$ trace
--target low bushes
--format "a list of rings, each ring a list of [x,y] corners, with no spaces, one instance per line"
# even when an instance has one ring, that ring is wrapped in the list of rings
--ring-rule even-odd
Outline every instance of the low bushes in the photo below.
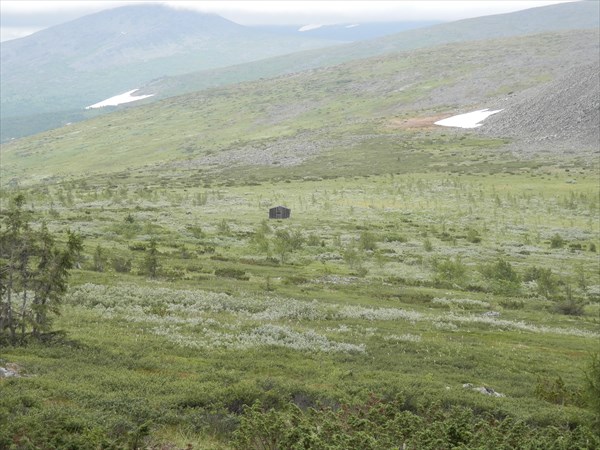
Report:
[[[461,448],[496,449],[500,448],[593,449],[600,445],[600,438],[586,426],[578,426],[573,429],[552,427],[535,427],[509,417],[498,418],[488,413],[480,415],[465,407],[454,407],[446,409],[436,403],[420,409],[417,414],[406,408],[402,399],[387,401],[372,397],[367,402],[357,405],[344,405],[337,409],[326,408],[318,409],[310,408],[304,411],[290,402],[283,410],[265,409],[259,401],[247,408],[242,416],[239,429],[235,432],[234,448],[247,450],[254,449],[326,449],[330,450],[355,448],[377,450],[396,448],[425,450]]]
[[[217,277],[230,278],[234,278],[234,279],[246,281],[251,278],[246,274],[244,270],[231,268],[219,268],[215,270],[215,274]]]

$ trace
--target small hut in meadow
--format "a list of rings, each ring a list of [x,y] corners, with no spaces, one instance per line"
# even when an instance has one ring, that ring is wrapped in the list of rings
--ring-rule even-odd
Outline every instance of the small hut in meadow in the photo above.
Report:
[[[290,209],[283,206],[275,206],[277,207],[270,208],[269,211],[269,219],[286,219],[290,218],[291,211]]]

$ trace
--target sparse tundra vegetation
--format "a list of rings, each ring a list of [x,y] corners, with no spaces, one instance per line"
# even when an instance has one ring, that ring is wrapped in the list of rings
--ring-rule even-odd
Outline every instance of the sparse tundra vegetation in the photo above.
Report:
[[[441,115],[488,107],[508,95],[535,95],[534,87],[561,79],[564,73],[531,57],[531,71],[518,77],[519,62],[505,85],[497,86],[490,67],[470,66],[456,54],[441,78],[427,58],[447,56],[448,46],[362,61],[178,97],[121,111],[3,145],[0,230],[0,449],[578,449],[600,448],[600,204],[598,155],[588,141],[576,141],[567,153],[551,139],[518,149],[521,141],[475,130],[448,129],[431,125]],[[521,44],[523,56],[555,51],[552,58],[597,54],[597,30],[468,43],[465,47],[498,62]],[[454,101],[472,73],[487,74],[467,102]],[[417,68],[423,79],[395,91],[393,83]],[[290,219],[268,220],[268,209],[281,204],[291,209]]]
[[[269,425],[274,427],[290,413],[309,430],[326,417],[331,427],[345,429],[339,407],[361,417],[377,405],[405,414],[412,430],[371,447],[375,448],[411,441],[416,448],[439,448],[437,441],[427,445],[424,424],[441,414],[450,421],[463,420],[468,432],[484,417],[496,421],[493,430],[509,416],[528,431],[550,441],[550,426],[570,444],[592,449],[598,439],[591,434],[584,439],[570,434],[594,421],[585,380],[600,338],[598,323],[600,291],[597,268],[599,200],[594,176],[569,173],[562,169],[539,169],[523,174],[472,175],[432,173],[253,183],[230,186],[93,185],[89,181],[28,189],[26,208],[52,231],[77,230],[85,245],[53,329],[65,332],[22,347],[2,347],[2,364],[16,363],[20,376],[2,381],[5,446],[26,436],[49,445],[130,446],[138,432],[144,445],[160,445],[255,448],[247,439],[268,439],[252,433],[279,433],[255,428],[259,410],[270,411]],[[292,210],[292,219],[267,221],[268,206],[285,202]],[[492,397],[462,387],[467,384],[490,387],[504,397]],[[44,417],[54,417],[54,426],[38,427]]]

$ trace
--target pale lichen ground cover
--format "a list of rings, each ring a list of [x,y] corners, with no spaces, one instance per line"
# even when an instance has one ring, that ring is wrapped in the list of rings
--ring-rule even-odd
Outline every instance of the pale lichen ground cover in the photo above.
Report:
[[[114,319],[135,324],[152,325],[151,332],[183,347],[244,349],[266,346],[286,347],[297,350],[332,352],[369,352],[368,342],[342,342],[328,338],[327,334],[345,333],[352,330],[354,339],[378,322],[402,322],[403,335],[383,334],[382,338],[389,341],[420,342],[417,323],[457,331],[468,331],[471,324],[484,325],[490,333],[506,330],[542,334],[575,336],[591,340],[600,338],[600,333],[574,327],[559,327],[501,318],[483,313],[460,313],[453,311],[444,314],[399,308],[378,308],[303,301],[277,296],[241,295],[237,296],[200,290],[180,290],[129,285],[107,286],[86,284],[73,289],[66,300],[71,304],[88,307],[105,319]],[[459,304],[489,309],[489,303],[468,299],[436,299],[433,304]],[[323,323],[333,322],[337,323],[337,328],[323,327]]]

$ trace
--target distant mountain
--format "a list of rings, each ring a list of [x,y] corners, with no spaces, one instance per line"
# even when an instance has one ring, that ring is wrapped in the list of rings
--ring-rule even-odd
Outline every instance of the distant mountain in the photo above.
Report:
[[[46,79],[51,70],[58,70],[62,63],[55,66],[48,62],[43,70],[31,68],[31,75],[39,84],[29,81],[27,76],[2,78],[2,124],[0,137],[3,142],[13,137],[21,137],[68,123],[82,120],[115,109],[110,107],[104,111],[84,111],[82,107],[140,86],[139,94],[155,94],[142,102],[149,103],[172,96],[235,83],[279,76],[338,64],[367,57],[439,45],[481,40],[500,37],[521,36],[550,31],[585,29],[598,29],[600,25],[600,3],[593,1],[580,1],[535,8],[512,13],[469,19],[406,31],[390,36],[348,44],[296,52],[252,62],[230,62],[228,67],[222,59],[220,67],[194,72],[183,68],[193,58],[187,53],[129,65],[118,71],[107,71],[98,75],[91,73],[83,90],[79,89],[78,109],[71,107],[74,99],[69,89],[71,83],[63,77],[56,82]],[[262,47],[279,44],[278,40],[299,39],[252,31],[268,37],[260,40]],[[165,64],[182,74],[173,76],[156,75]],[[46,114],[49,95],[54,95],[52,101],[53,115]],[[238,47],[250,52],[254,45],[249,41]],[[323,45],[323,41],[301,41],[302,45]],[[4,88],[5,84],[18,87],[15,92]],[[111,81],[117,73],[120,77],[120,84]],[[232,30],[248,28],[228,24]],[[87,65],[93,63],[83,54],[82,58]],[[61,100],[60,96],[69,97],[69,103]],[[144,84],[141,79],[152,73]],[[196,63],[206,62],[201,57]],[[39,115],[30,115],[34,109]],[[150,47],[149,52],[160,50]],[[6,51],[2,43],[2,55]],[[37,94],[48,91],[38,98]],[[225,51],[216,51],[217,56]],[[22,80],[27,86],[20,86]],[[16,41],[31,42],[24,39]]]
[[[333,40],[338,41],[352,42],[372,39],[402,32],[407,30],[426,27],[441,23],[441,21],[413,21],[411,22],[396,22],[364,23],[351,23],[327,25],[309,24],[302,26],[258,26],[252,27],[264,31],[288,36],[291,35]]]
[[[270,77],[323,67],[331,66],[352,60],[390,53],[447,44],[482,40],[501,37],[522,36],[551,31],[586,29],[598,29],[600,25],[600,2],[580,1],[530,9],[511,13],[469,19],[401,32],[390,36],[323,49],[306,51],[273,58],[263,61],[155,80],[143,88],[140,92],[156,94],[155,100],[166,97],[232,83]]]
[[[320,48],[335,44],[330,41],[303,36],[281,36],[239,25],[216,15],[173,9],[160,5],[143,4],[107,10],[47,29],[20,39],[2,42],[0,46],[1,106],[3,118],[24,116],[79,109],[138,87],[154,78],[237,64],[308,49]]]

